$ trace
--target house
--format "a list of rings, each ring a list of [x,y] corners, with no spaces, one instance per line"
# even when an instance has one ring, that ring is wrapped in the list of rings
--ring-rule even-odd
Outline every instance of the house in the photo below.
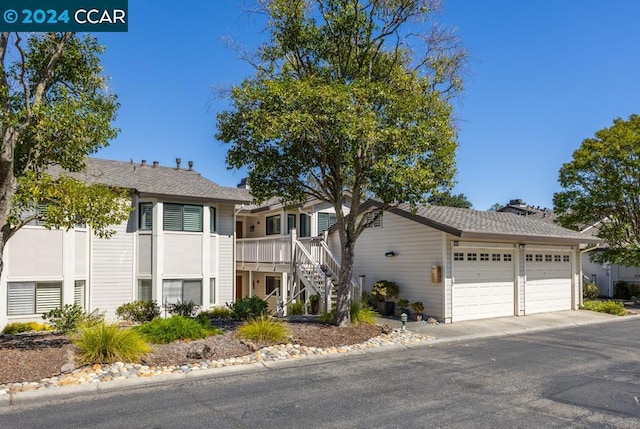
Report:
[[[600,239],[566,229],[540,218],[517,215],[513,213],[476,211],[468,209],[432,206],[411,209],[404,204],[383,214],[379,223],[365,230],[356,243],[354,273],[366,276],[365,289],[370,289],[373,283],[382,279],[394,281],[399,285],[401,298],[424,303],[426,314],[446,323],[477,319],[575,309],[581,304],[581,250],[584,245],[600,243]],[[329,241],[331,250],[336,253],[339,248],[332,232]],[[364,206],[375,204],[372,200]]]
[[[112,320],[116,308],[127,301],[155,299],[162,307],[171,302],[192,300],[206,308],[233,300],[235,271],[234,251],[236,205],[249,203],[251,199],[246,189],[221,187],[201,176],[190,161],[187,168],[181,168],[179,158],[175,167],[165,167],[158,164],[137,163],[88,158],[86,172],[69,174],[88,183],[101,183],[128,189],[132,210],[127,222],[112,227],[117,233],[109,239],[101,239],[92,234],[91,228],[80,225],[71,230],[48,230],[36,223],[21,228],[7,243],[4,254],[4,268],[0,282],[0,327],[12,322],[38,319],[42,313],[65,304],[79,304],[88,311],[100,309]],[[52,174],[60,174],[54,167]]]

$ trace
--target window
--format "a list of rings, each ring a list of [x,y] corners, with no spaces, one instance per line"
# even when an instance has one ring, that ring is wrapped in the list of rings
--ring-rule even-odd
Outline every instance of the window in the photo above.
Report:
[[[383,213],[378,213],[378,215],[376,219],[366,227],[370,228],[381,227],[382,227],[382,223]],[[369,213],[368,215],[367,213],[367,222],[371,222],[373,218],[373,214]]]
[[[501,255],[499,254],[494,254],[496,253],[492,254],[492,261],[496,262],[497,261],[501,261]]]
[[[510,254],[503,254],[503,261],[506,262],[511,262],[512,260],[512,255]]]
[[[532,262],[533,260],[533,255],[531,254],[526,254],[525,258],[526,262]]]
[[[137,299],[141,301],[152,301],[152,279],[139,279],[138,284]]]
[[[210,233],[217,233],[217,224],[216,213],[216,209],[215,207],[211,207],[209,208],[210,214]]]
[[[164,230],[172,231],[202,232],[202,206],[175,204],[164,203],[163,222]]]
[[[561,255],[554,255],[554,262],[561,262]]]
[[[296,228],[296,215],[294,214],[288,214],[287,217],[287,234],[290,234],[292,229],[295,228]]]
[[[553,258],[552,259],[552,255],[547,254],[546,256],[545,254],[545,262],[552,262]]]
[[[280,234],[281,232],[281,216],[279,215],[273,215],[275,216],[270,216],[266,218],[266,235],[273,235]]]
[[[475,253],[468,253],[467,256],[467,261],[476,261],[477,259],[477,254]]]
[[[337,221],[337,217],[335,213],[318,213],[318,235],[321,235],[325,231],[331,228]]]
[[[271,277],[267,276],[266,279],[266,295],[273,293],[276,289],[280,290],[280,285],[281,279],[278,277]]]
[[[33,215],[42,216],[46,215],[47,208],[47,204],[41,203],[36,206],[34,210],[30,210],[22,214],[21,218],[24,220],[28,217]],[[32,226],[42,226],[46,223],[44,220],[36,218],[36,219],[30,221],[27,225]]]
[[[74,285],[74,304],[78,305],[84,309],[85,307],[85,300],[86,280],[75,280]]]
[[[489,261],[489,254],[487,253],[481,253],[480,256],[480,260],[483,261]]]
[[[210,282],[209,286],[210,290],[209,289],[210,297],[210,304],[215,304],[216,302],[216,279],[214,278],[210,278]]]
[[[56,308],[60,308],[62,301],[62,282],[8,282],[7,315],[28,315],[47,312]]]
[[[535,261],[538,262],[542,262],[543,258],[543,255],[539,254],[536,254],[535,257]]]
[[[568,255],[563,255],[563,262],[570,262],[570,256]]]
[[[197,305],[202,305],[202,280],[163,280],[163,305],[170,304],[174,304],[178,302],[187,302],[191,301]]]
[[[454,261],[464,261],[464,253],[456,252],[454,254]]]
[[[153,218],[152,214],[153,204],[151,203],[139,203],[139,230],[149,231],[152,230],[153,224]]]
[[[311,234],[311,217],[308,215],[304,214],[300,214],[299,218],[300,222],[300,224],[298,234],[299,237],[309,237]]]

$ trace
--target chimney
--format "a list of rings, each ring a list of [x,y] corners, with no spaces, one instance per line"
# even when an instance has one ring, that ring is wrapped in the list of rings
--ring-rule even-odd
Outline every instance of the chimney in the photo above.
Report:
[[[146,160],[142,160],[141,162],[141,166],[146,166]]]
[[[158,161],[153,161],[153,168],[154,168],[158,167],[159,163]]]
[[[240,182],[237,186],[237,188],[250,190],[250,187],[248,182],[248,178],[242,178]]]
[[[189,162],[188,160],[188,166],[189,166],[188,170],[190,171],[194,170],[193,169],[194,162],[190,160]]]
[[[176,158],[176,169],[180,170],[178,169],[180,169],[181,159],[182,158]]]

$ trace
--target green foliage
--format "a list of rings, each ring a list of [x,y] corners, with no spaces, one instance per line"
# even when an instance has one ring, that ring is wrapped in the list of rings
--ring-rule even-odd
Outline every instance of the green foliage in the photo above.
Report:
[[[252,318],[256,318],[266,314],[268,310],[268,305],[264,300],[257,296],[248,297],[242,298],[233,303],[228,305],[231,310],[233,317],[238,319],[245,320]]]
[[[411,205],[425,201],[423,196],[453,183],[456,142],[451,101],[461,88],[461,69],[465,56],[456,38],[433,22],[434,2],[427,0],[378,1],[374,2],[322,0],[314,2],[275,0],[264,3],[269,22],[271,39],[260,51],[255,75],[232,89],[230,108],[218,115],[216,139],[231,144],[226,160],[230,167],[248,169],[253,198],[259,203],[275,196],[285,203],[297,203],[313,197],[332,205],[337,216],[337,226],[341,239],[342,268],[345,272],[337,291],[337,305],[340,324],[349,323],[348,293],[353,264],[352,249],[371,217],[403,201]],[[348,216],[342,211],[345,204],[375,197],[381,205],[370,212],[362,212],[360,206],[352,203]]]
[[[379,315],[374,310],[365,305],[360,302],[352,302],[350,309],[350,315],[352,323],[357,324],[369,324],[373,325],[376,324],[376,318]]]
[[[586,301],[579,307],[582,309],[605,313],[621,316],[625,315],[626,311],[622,303],[613,301],[603,301],[593,300],[591,301]]]
[[[166,308],[169,314],[173,315],[177,315],[187,317],[194,317],[199,310],[200,306],[191,301],[186,302],[182,302],[178,300],[176,304],[167,304]]]
[[[411,306],[412,310],[417,313],[420,314],[422,314],[424,310],[424,306],[422,302],[421,301],[417,301],[411,304]]]
[[[596,261],[629,266],[640,266],[640,206],[637,199],[640,194],[640,136],[640,115],[632,114],[627,120],[615,119],[612,126],[596,132],[594,137],[583,140],[581,146],[574,152],[572,161],[563,165],[560,171],[559,180],[563,190],[554,195],[555,211],[561,224],[569,228],[578,229],[600,222],[597,229],[597,236],[605,240],[608,246],[593,256]]]
[[[380,280],[374,284],[371,294],[377,301],[388,301],[398,297],[399,295],[399,289],[398,285],[394,282],[386,280]]]
[[[90,313],[85,313],[83,308],[76,304],[67,304],[62,308],[57,308],[43,314],[42,317],[50,325],[56,330],[65,333],[69,333],[77,331],[80,326],[92,326],[98,324],[104,320],[104,313],[99,313],[97,309]]]
[[[166,319],[158,318],[134,328],[140,334],[150,342],[158,344],[166,344],[177,340],[196,339],[201,339],[213,335],[219,335],[221,331],[214,328],[209,328],[204,326],[196,320],[182,316],[173,316]]]
[[[300,315],[304,314],[305,310],[305,304],[306,303],[298,301],[300,302],[294,302],[287,304],[287,315]]]
[[[321,302],[322,297],[318,294],[314,294],[309,297],[309,302],[313,303],[316,302]]]
[[[122,304],[116,310],[116,316],[123,320],[136,323],[142,323],[150,321],[160,316],[160,309],[156,302],[157,301],[134,301],[134,302]]]
[[[472,209],[472,204],[465,195],[461,193],[456,195],[453,194],[449,191],[444,191],[446,192],[435,193],[430,196],[427,200],[428,203],[432,205],[439,206],[454,207]]]
[[[256,318],[252,318],[243,323],[238,329],[236,334],[238,337],[254,341],[277,343],[282,343],[287,342],[290,335],[288,328],[282,322],[265,315],[263,315]]]
[[[361,302],[367,306],[371,308],[376,308],[378,300],[371,293],[367,291],[363,291],[361,297]]]
[[[128,362],[139,362],[142,355],[149,352],[151,349],[140,335],[135,331],[131,329],[121,329],[115,324],[107,324],[103,322],[90,327],[83,327],[78,334],[73,337],[73,342],[78,348],[78,355],[80,362],[87,364],[100,363],[112,363],[117,361]]]
[[[614,286],[614,298],[618,299],[629,300],[634,296],[640,296],[640,285],[636,284],[630,284],[625,281],[617,281]]]
[[[599,294],[599,290],[596,284],[592,282],[588,282],[583,285],[583,298],[586,300],[593,300],[597,298]]]
[[[9,324],[4,327],[2,333],[9,335],[13,335],[24,332],[37,331],[51,331],[52,329],[49,325],[41,323],[33,322],[15,322],[10,324]]]
[[[227,307],[218,306],[220,307],[214,307],[208,310],[202,312],[197,316],[205,317],[211,319],[227,319],[232,318],[232,311]]]
[[[409,301],[406,299],[400,299],[397,302],[397,307],[403,310],[408,309],[410,304]]]

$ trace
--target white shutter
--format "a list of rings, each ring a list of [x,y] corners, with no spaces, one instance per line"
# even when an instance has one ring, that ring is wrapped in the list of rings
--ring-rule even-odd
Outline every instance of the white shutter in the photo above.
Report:
[[[183,205],[183,211],[184,209],[183,218],[184,223],[183,227],[184,232],[185,231],[202,232],[202,206]]]
[[[163,280],[163,301],[162,303],[163,307],[166,303],[170,304],[174,304],[182,300],[182,280]]]
[[[182,206],[178,204],[169,204],[165,203],[163,209],[163,229],[170,231],[182,231]]]
[[[8,286],[8,315],[14,315],[35,314],[35,283],[31,282],[12,282],[7,284]]]
[[[191,301],[198,305],[202,305],[202,282],[199,280],[185,280],[183,283],[183,302],[187,302]]]
[[[76,280],[74,283],[74,304],[81,306],[83,308],[85,308],[85,280]]]
[[[210,278],[210,304],[215,304],[216,302],[216,279],[214,278]]]
[[[61,283],[37,283],[36,288],[36,313],[45,313],[51,310],[61,307],[62,297],[62,293]]]

